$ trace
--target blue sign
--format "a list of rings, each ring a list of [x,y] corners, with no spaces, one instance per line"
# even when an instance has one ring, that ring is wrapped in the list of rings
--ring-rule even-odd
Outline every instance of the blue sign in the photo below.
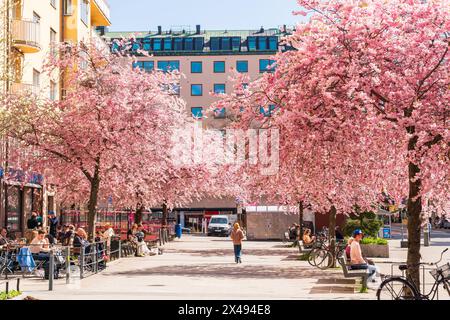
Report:
[[[384,227],[383,230],[383,238],[386,239],[390,239],[391,237],[391,228],[389,227]]]
[[[0,167],[0,178],[3,178],[4,173],[3,168]]]

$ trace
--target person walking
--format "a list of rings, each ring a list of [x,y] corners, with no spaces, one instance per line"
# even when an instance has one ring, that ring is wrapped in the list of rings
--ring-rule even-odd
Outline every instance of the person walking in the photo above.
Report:
[[[242,241],[244,238],[244,234],[241,228],[240,227],[239,223],[235,223],[232,231],[230,236],[233,242],[234,247],[235,261],[237,263],[242,263],[241,256],[242,245]]]
[[[57,238],[57,227],[59,223],[59,221],[55,214],[55,212],[51,211],[50,210],[48,217],[49,230],[49,234],[55,238]]]

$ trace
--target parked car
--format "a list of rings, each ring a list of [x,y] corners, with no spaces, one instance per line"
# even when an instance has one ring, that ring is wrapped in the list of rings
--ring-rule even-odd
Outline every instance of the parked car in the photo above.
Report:
[[[219,215],[212,217],[208,226],[208,233],[207,231],[208,236],[214,235],[218,235],[227,236],[230,234],[231,230],[231,223],[228,216],[224,215]]]

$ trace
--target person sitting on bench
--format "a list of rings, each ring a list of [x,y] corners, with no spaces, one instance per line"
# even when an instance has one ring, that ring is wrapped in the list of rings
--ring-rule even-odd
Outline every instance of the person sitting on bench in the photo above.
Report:
[[[369,275],[366,282],[377,282],[377,276],[379,276],[379,267],[370,264],[363,258],[361,248],[359,243],[363,237],[363,233],[361,229],[356,229],[353,233],[353,240],[350,246],[350,270],[356,270],[369,269]]]
[[[312,247],[312,246],[314,243],[316,238],[313,235],[311,238],[311,231],[310,229],[306,229],[304,232],[302,240],[305,247]]]

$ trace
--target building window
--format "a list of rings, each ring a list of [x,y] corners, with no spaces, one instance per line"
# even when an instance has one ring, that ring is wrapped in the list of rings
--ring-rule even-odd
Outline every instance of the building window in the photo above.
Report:
[[[63,11],[64,15],[72,15],[73,13],[72,0],[64,0],[64,4],[63,4],[64,6]]]
[[[142,70],[145,70],[146,72],[150,72],[154,70],[154,61],[138,61],[133,63],[133,69],[138,68]]]
[[[182,51],[183,49],[183,39],[181,38],[175,38],[174,41],[174,48],[172,48],[176,51]]]
[[[277,51],[278,49],[278,37],[269,37],[269,50]]]
[[[241,38],[239,37],[233,37],[232,40],[232,50],[235,51],[241,51]]]
[[[214,64],[214,73],[225,73],[225,62],[223,61],[215,61]]]
[[[204,47],[204,38],[195,38],[195,43],[194,41],[195,47],[195,51],[203,51]]]
[[[230,51],[231,49],[231,39],[228,37],[223,37],[221,40],[221,50]]]
[[[258,37],[258,49],[261,50],[267,50],[267,37]]]
[[[50,0],[50,4],[56,9],[56,0]]]
[[[237,61],[236,64],[236,68],[238,72],[243,73],[247,73],[248,71],[248,61]]]
[[[35,88],[39,88],[40,86],[40,72],[35,69],[33,69],[33,85]]]
[[[192,84],[191,87],[191,96],[202,96],[203,94],[203,85],[201,84]]]
[[[247,90],[249,86],[249,84],[247,83],[243,83],[242,85],[242,89],[245,90]]]
[[[256,37],[248,37],[247,40],[248,51],[256,51]]]
[[[202,73],[202,62],[193,61],[192,63],[191,61],[191,73]]]
[[[132,43],[132,52],[136,53],[137,52],[141,49],[141,39],[135,39],[137,40]]]
[[[162,41],[162,39],[154,39],[153,44],[153,51],[161,51]]]
[[[226,88],[225,84],[214,84],[214,93],[217,94],[225,94],[226,90]]]
[[[185,41],[184,46],[184,50],[189,51],[193,51],[194,49],[194,42],[193,38],[186,38]]]
[[[276,108],[276,106],[274,105],[269,105],[267,109],[267,111],[264,107],[260,107],[260,113],[266,117],[268,117],[272,116],[273,112]]]
[[[265,59],[261,59],[259,62],[259,67],[260,73],[269,72],[273,72],[275,68],[275,66],[271,66],[275,63],[275,60]],[[269,68],[270,66],[270,70]]]
[[[50,100],[54,101],[55,99],[56,101],[57,93],[57,86],[55,82],[54,81],[50,81]]]
[[[201,107],[193,107],[192,106],[191,111],[193,118],[199,119],[203,118],[203,108]]]
[[[80,7],[80,16],[81,22],[82,20],[87,27],[89,24],[89,4],[88,0],[81,0]]]
[[[172,60],[174,61],[158,61],[157,65],[158,69],[164,72],[175,71],[175,70],[178,71],[180,70],[180,62],[176,60]]]
[[[50,47],[51,53],[52,55],[56,55],[56,49],[57,39],[57,35],[56,31],[51,28],[50,29]]]
[[[211,37],[210,40],[210,50],[212,51],[216,51],[220,50],[220,38],[216,37]]]
[[[226,108],[224,107],[220,108],[216,108],[214,112],[214,117],[217,119],[222,119],[226,117]]]
[[[172,39],[170,38],[165,38],[164,41],[164,50],[167,51],[171,51],[172,49]]]
[[[147,38],[142,40],[142,46],[144,51],[151,51],[151,39],[150,39]]]

